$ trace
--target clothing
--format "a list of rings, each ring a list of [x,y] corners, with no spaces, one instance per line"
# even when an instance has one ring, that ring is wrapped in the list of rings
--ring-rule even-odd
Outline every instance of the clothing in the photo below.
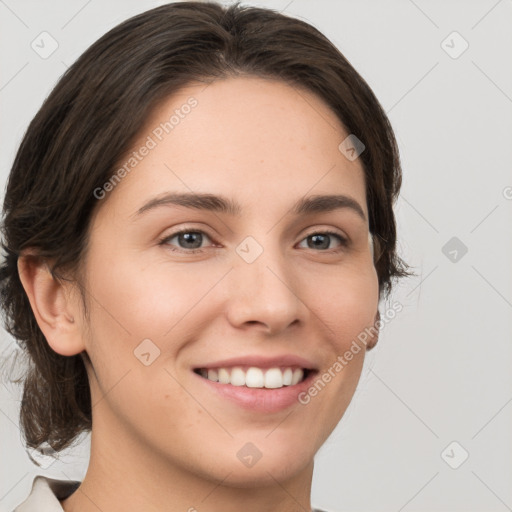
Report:
[[[72,480],[59,480],[46,477],[42,475],[37,475],[34,479],[31,492],[25,501],[24,501],[13,510],[13,512],[63,512],[63,509],[59,501],[68,497],[80,486],[81,482]],[[319,509],[312,509],[312,512],[326,512]]]
[[[33,481],[32,489],[26,500],[16,507],[13,512],[63,512],[63,509],[59,501],[64,499],[71,495],[79,486],[82,482],[71,480],[59,480],[37,475]]]

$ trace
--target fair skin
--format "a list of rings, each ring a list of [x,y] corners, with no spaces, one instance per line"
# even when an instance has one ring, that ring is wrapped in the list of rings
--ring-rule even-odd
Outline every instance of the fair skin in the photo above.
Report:
[[[188,86],[166,100],[152,113],[132,150],[140,148],[154,129],[192,96],[199,104],[173,128],[100,203],[91,221],[91,236],[85,263],[89,320],[82,314],[80,298],[72,284],[53,280],[46,266],[28,258],[19,259],[20,275],[39,325],[52,349],[67,356],[86,351],[93,364],[88,370],[92,399],[93,425],[89,469],[79,489],[61,503],[66,512],[164,511],[217,512],[309,511],[314,456],[341,419],[357,386],[365,356],[363,349],[306,405],[295,401],[282,409],[266,412],[243,407],[212,390],[212,384],[192,370],[222,359],[247,355],[280,356],[287,353],[305,358],[321,375],[346,351],[360,332],[374,324],[378,307],[378,281],[368,241],[368,216],[363,168],[359,160],[349,161],[337,148],[347,134],[334,113],[316,95],[279,82],[252,77],[239,77]],[[148,201],[167,192],[189,193],[193,191],[224,196],[240,204],[240,215],[167,205],[136,213]],[[300,198],[335,194],[347,195],[360,205],[363,217],[350,207],[298,215],[290,210]],[[147,338],[161,353],[150,365],[143,364],[133,351]],[[264,251],[249,264],[236,248],[250,235]],[[249,442],[256,446],[262,457],[249,468],[236,454]],[[183,229],[205,233],[189,240],[175,236],[160,245],[159,241]],[[350,240],[346,248],[335,235],[324,235],[314,245],[311,235],[333,231]],[[191,242],[204,252],[191,254]]]

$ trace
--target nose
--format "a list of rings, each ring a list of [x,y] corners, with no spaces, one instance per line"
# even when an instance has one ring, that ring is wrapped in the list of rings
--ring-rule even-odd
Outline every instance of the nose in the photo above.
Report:
[[[257,328],[268,334],[275,334],[283,331],[290,326],[297,324],[305,319],[308,309],[301,299],[300,281],[290,264],[279,251],[266,248],[254,261],[246,260],[236,254],[234,260],[234,267],[229,276],[230,281],[227,316],[230,323],[238,329]]]

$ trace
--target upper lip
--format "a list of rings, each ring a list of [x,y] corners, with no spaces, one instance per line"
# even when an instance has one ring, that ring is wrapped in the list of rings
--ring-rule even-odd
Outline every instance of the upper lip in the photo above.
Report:
[[[291,354],[285,354],[280,356],[268,357],[257,355],[248,355],[231,358],[203,364],[199,366],[195,366],[196,369],[205,368],[203,369],[224,368],[239,366],[252,366],[262,368],[286,367],[297,366],[305,369],[312,370],[316,369],[315,364],[305,358]]]

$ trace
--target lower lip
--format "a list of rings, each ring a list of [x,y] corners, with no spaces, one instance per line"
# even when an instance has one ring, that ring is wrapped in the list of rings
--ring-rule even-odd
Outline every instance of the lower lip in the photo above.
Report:
[[[303,381],[297,384],[274,389],[262,388],[252,388],[244,386],[234,386],[230,384],[224,384],[207,379],[195,373],[194,374],[213,391],[242,408],[249,410],[265,413],[279,412],[298,402],[298,395],[309,388],[317,373],[316,371],[310,371],[308,377]]]

